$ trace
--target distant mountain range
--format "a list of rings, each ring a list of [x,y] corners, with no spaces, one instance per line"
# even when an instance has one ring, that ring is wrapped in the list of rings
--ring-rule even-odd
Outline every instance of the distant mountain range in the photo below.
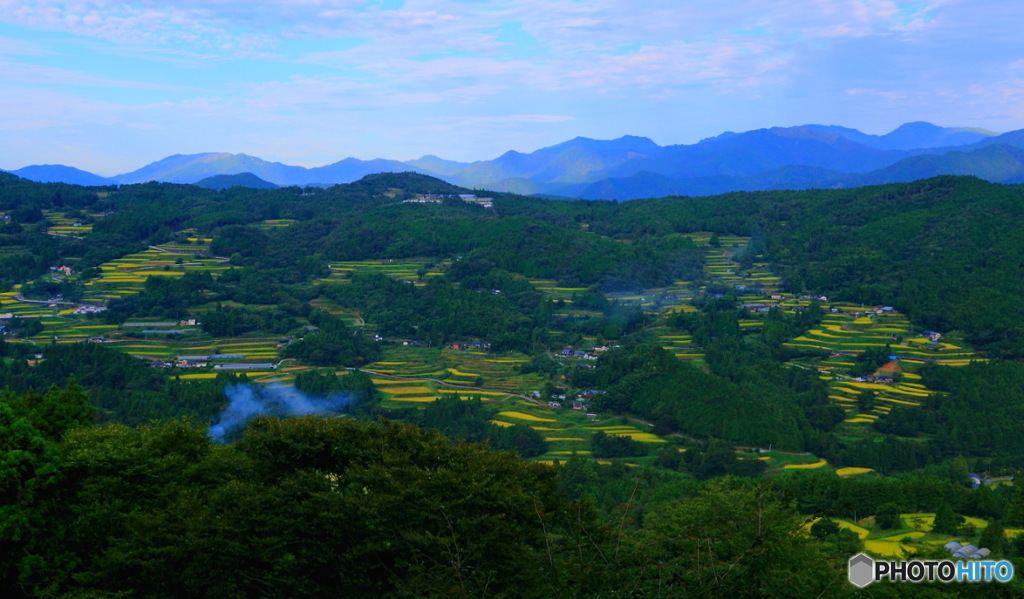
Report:
[[[527,194],[618,200],[670,195],[709,195],[733,191],[845,187],[912,180],[944,174],[972,175],[998,183],[1024,183],[1024,130],[1001,134],[979,129],[942,127],[922,122],[905,124],[885,135],[871,135],[840,126],[811,125],[762,129],[740,133],[727,132],[691,145],[660,146],[645,137],[627,136],[612,140],[596,140],[581,137],[529,153],[510,151],[494,159],[467,163],[451,161],[429,155],[412,161],[346,159],[325,166],[308,168],[267,161],[243,154],[211,153],[171,156],[129,173],[107,178],[63,165],[31,166],[9,172],[30,180],[88,185],[130,184],[151,181],[198,184],[219,189],[230,186],[322,186],[351,182],[373,173],[410,171],[434,176],[461,186]],[[249,177],[211,180],[211,177],[249,173]]]

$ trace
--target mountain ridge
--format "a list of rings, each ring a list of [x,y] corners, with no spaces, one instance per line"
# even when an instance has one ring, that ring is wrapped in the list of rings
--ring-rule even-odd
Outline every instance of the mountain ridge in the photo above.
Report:
[[[921,121],[903,124],[885,135],[873,135],[837,125],[809,125],[765,128],[742,132],[728,132],[690,144],[660,146],[649,138],[628,134],[609,141],[579,137],[527,153],[510,150],[493,159],[459,163],[429,154],[409,161],[346,158],[330,164],[309,168],[268,161],[251,155],[220,152],[172,155],[130,172],[107,178],[62,165],[28,166],[11,173],[36,181],[57,181],[88,185],[130,184],[154,181],[194,184],[212,176],[250,174],[258,180],[280,186],[324,186],[352,182],[368,174],[407,171],[433,176],[460,186],[530,194],[620,200],[648,197],[654,192],[670,195],[704,195],[735,191],[849,186],[860,181],[878,182],[903,181],[917,174],[972,174],[994,182],[1018,181],[1022,176],[1017,153],[1008,148],[1024,148],[1024,130],[998,134],[986,130],[961,127],[941,127]]]

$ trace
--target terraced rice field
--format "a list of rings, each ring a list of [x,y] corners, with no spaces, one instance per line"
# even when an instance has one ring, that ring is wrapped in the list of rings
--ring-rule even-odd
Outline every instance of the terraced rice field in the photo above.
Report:
[[[389,400],[399,402],[426,403],[432,402],[439,398],[440,394],[430,387],[428,382],[403,379],[395,379],[372,377],[372,381],[377,389],[384,394]]]
[[[492,397],[498,397],[509,394],[526,394],[541,388],[544,378],[536,373],[524,374],[518,373],[518,366],[529,360],[525,356],[516,354],[501,355],[445,348],[433,348],[389,345],[384,347],[383,360],[367,366],[365,370],[397,376],[444,380],[444,384],[439,384],[438,391],[457,392],[461,395],[476,394]],[[458,386],[475,386],[479,377],[483,379],[482,391],[463,389]]]
[[[677,357],[683,360],[693,362],[702,362],[704,354],[703,349],[695,345],[693,341],[692,336],[686,333],[677,332],[667,328],[661,328],[654,331],[657,335],[657,338],[662,347]]]
[[[788,343],[792,347],[830,351],[833,356],[817,365],[822,379],[830,381],[830,398],[847,411],[847,424],[868,424],[890,412],[895,406],[919,406],[935,393],[919,382],[922,378],[914,371],[924,363],[936,363],[948,365],[963,365],[976,358],[971,350],[949,341],[925,346],[918,342],[926,339],[912,337],[913,329],[904,316],[897,313],[875,314],[866,306],[839,306],[842,311],[861,315],[827,314],[820,325]],[[879,384],[848,379],[842,376],[854,363],[855,356],[869,348],[879,348],[888,345],[892,354],[899,358],[885,367],[898,378],[895,384]],[[857,395],[866,389],[876,392],[876,406],[868,413],[860,413],[855,409]]]
[[[905,513],[900,515],[900,519],[904,527],[921,532],[931,532],[934,523],[935,513]],[[972,526],[976,529],[981,529],[988,526],[988,522],[984,519],[972,517],[964,517],[964,524]]]
[[[601,431],[608,435],[624,436],[643,443],[665,443],[665,440],[649,432],[640,430],[634,426],[624,425],[619,426],[603,426],[587,427],[589,431]]]
[[[913,547],[899,542],[906,538],[913,538],[908,535],[897,535],[893,537],[881,539],[865,539],[863,545],[865,550],[875,555],[895,559],[903,559],[916,551]]]
[[[178,341],[168,338],[132,339],[108,337],[107,346],[132,355],[173,362],[179,356],[201,356],[217,354],[238,354],[244,357],[228,361],[235,362],[276,363],[279,359],[277,345],[280,339],[275,336],[259,336],[235,338],[231,340],[199,341]],[[121,334],[130,329],[119,329],[114,336]],[[256,374],[248,370],[246,374],[251,378]]]
[[[864,540],[869,536],[870,532],[868,529],[849,521],[836,518],[832,518],[830,519],[840,527],[855,533],[859,539]],[[809,531],[812,526],[822,518],[814,518],[802,526],[805,531]]]
[[[821,468],[827,466],[828,462],[823,459],[816,460],[818,461],[807,463],[793,463],[787,464],[782,467],[785,469],[814,469]]]
[[[522,420],[532,422],[557,422],[557,419],[545,417],[518,411],[503,411],[498,414],[499,417],[509,418],[516,420]]]
[[[15,296],[20,292],[21,285],[16,285],[11,292],[0,293],[0,302],[2,302],[2,306],[0,306],[0,312],[9,313],[20,318],[36,318],[53,315],[55,308],[52,308],[45,304],[30,304],[18,302]]]
[[[138,293],[149,276],[179,277],[190,271],[209,272],[216,275],[230,267],[217,258],[198,258],[194,256],[171,253],[153,249],[149,249],[142,252],[128,255],[100,265],[101,277],[85,282],[84,302],[101,302],[124,297]],[[200,251],[201,247],[187,246],[190,251]]]
[[[297,220],[291,219],[270,219],[262,222],[259,226],[261,229],[270,230],[281,228],[285,228],[298,222]]]
[[[763,291],[769,293],[777,293],[781,287],[782,280],[772,272],[767,263],[755,263],[750,270],[745,273],[743,277],[749,287],[751,285],[759,287]]]
[[[426,265],[434,261],[428,258],[409,258],[398,260],[380,260],[335,262],[330,265],[331,275],[324,281],[339,282],[344,282],[348,276],[356,272],[369,273],[382,273],[397,280],[410,281],[418,285],[422,285],[426,277],[443,275],[443,271],[449,263],[445,262],[434,264],[429,270]],[[422,280],[419,274],[420,270],[426,271]]]
[[[92,225],[86,224],[80,224],[76,226],[73,224],[55,224],[52,226],[48,227],[47,232],[56,235],[62,235],[74,237],[83,237],[89,234],[92,230]]]
[[[705,277],[717,283],[729,286],[746,284],[745,279],[739,275],[739,265],[723,255],[722,251],[710,247],[705,257],[704,271]]]
[[[75,237],[86,237],[92,230],[92,225],[77,218],[68,218],[63,212],[48,210],[43,210],[43,218],[52,225],[47,228],[48,233],[56,235],[63,235]],[[102,218],[102,215],[90,215],[91,218]]]
[[[909,324],[904,318],[888,315],[879,317],[878,326],[874,326],[875,319],[857,318],[843,314],[829,314],[824,317],[820,326],[811,330],[787,343],[788,346],[802,348],[854,354],[873,347],[883,347],[887,344],[896,345],[895,338],[900,332],[909,333]]]

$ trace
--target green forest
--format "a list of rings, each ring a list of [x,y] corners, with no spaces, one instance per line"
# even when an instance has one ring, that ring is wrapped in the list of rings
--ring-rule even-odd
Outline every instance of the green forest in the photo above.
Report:
[[[946,539],[968,540],[1024,567],[1024,488],[1014,480],[1024,466],[1024,245],[1024,188],[957,176],[858,189],[765,192],[613,202],[556,200],[493,193],[493,209],[459,199],[469,191],[420,174],[381,174],[332,188],[221,189],[158,183],[102,187],[34,183],[0,172],[0,569],[8,597],[272,597],[305,596],[470,597],[764,597],[938,597],[1017,596],[1021,583],[970,585],[874,585],[858,590],[846,581],[846,560],[858,551],[942,559]],[[257,406],[242,405],[229,389],[271,389]],[[223,439],[209,432],[237,416],[245,427]]]

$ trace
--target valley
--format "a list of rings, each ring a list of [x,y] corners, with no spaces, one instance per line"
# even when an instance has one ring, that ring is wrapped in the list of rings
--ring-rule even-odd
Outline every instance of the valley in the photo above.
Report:
[[[692,502],[722,485],[765,485],[798,510],[801,529],[839,554],[863,550],[879,557],[936,556],[949,541],[996,544],[1011,556],[1023,544],[1024,512],[1017,508],[1021,444],[1021,344],[1009,315],[1019,280],[1004,274],[1017,258],[1018,188],[953,177],[858,190],[605,202],[561,202],[496,193],[489,207],[463,201],[459,189],[427,176],[385,174],[324,190],[207,190],[190,186],[154,184],[99,189],[5,181],[8,223],[2,259],[7,287],[0,295],[4,334],[0,381],[16,397],[81,389],[102,431],[125,425],[142,434],[158,422],[183,423],[226,452],[247,446],[249,418],[322,414],[326,422],[405,423],[436,431],[451,441],[481,442],[555,474],[560,497],[588,503],[612,520],[688,496]]]

